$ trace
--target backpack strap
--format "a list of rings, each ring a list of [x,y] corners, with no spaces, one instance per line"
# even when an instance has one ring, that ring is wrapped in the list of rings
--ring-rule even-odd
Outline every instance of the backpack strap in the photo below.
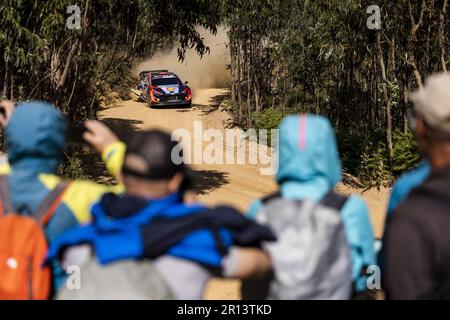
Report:
[[[6,175],[0,175],[0,216],[13,212],[13,206],[8,184],[8,176]]]
[[[336,209],[337,211],[341,211],[347,201],[349,197],[339,194],[332,189],[326,193],[319,203],[324,206]]]
[[[34,212],[33,217],[40,222],[42,226],[46,226],[52,217],[62,200],[63,195],[70,183],[66,181],[62,181],[47,195]]]
[[[324,206],[336,209],[338,211],[339,211],[343,208],[349,197],[340,194],[331,189],[331,190],[327,192],[323,198],[321,199],[319,203]],[[282,196],[280,191],[273,193],[261,199],[261,200],[264,205],[268,203],[268,202],[277,198],[281,198]],[[299,206],[303,201],[301,200],[297,200],[299,201],[295,201]]]
[[[266,196],[267,197],[262,198],[261,201],[263,204],[267,204],[270,201],[277,198],[281,198],[281,193],[282,192],[278,191],[276,192],[275,192]]]

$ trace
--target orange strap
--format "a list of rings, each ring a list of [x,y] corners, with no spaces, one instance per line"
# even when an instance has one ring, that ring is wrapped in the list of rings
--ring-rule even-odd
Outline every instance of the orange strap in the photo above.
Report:
[[[33,214],[33,217],[40,222],[43,226],[47,225],[49,221],[52,217],[62,200],[64,193],[70,184],[69,182],[65,182],[63,181],[56,186],[53,190],[51,190],[38,207]],[[14,211],[12,202],[9,190],[8,181],[8,175],[0,175],[0,217],[6,214],[11,213]]]
[[[46,226],[59,206],[62,201],[63,196],[65,191],[66,191],[70,184],[69,182],[62,182],[58,184],[44,200],[41,204],[36,210],[34,216],[38,219],[42,226]]]

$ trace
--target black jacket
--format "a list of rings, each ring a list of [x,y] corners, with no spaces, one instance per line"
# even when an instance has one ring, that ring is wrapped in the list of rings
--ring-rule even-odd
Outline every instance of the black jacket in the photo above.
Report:
[[[396,210],[387,225],[386,236],[386,252],[385,287],[388,299],[450,299],[450,166],[432,173],[424,183],[412,191],[407,199]]]

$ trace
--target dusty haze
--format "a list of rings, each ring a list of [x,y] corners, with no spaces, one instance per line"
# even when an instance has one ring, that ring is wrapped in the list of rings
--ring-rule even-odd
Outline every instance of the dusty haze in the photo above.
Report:
[[[182,81],[189,81],[189,85],[193,90],[207,88],[221,88],[226,87],[229,77],[229,72],[225,69],[229,59],[226,46],[227,38],[226,32],[223,28],[219,28],[215,36],[205,30],[200,30],[200,34],[204,39],[205,43],[210,49],[210,53],[204,55],[201,59],[194,49],[188,49],[183,62],[178,62],[177,50],[177,46],[171,50],[157,53],[149,59],[137,65],[134,71],[136,77],[142,70],[161,69],[167,69],[174,72],[180,77]]]

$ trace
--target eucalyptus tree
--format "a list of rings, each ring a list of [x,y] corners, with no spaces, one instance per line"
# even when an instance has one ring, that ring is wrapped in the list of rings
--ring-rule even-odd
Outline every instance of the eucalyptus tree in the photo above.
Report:
[[[199,54],[205,54],[208,50],[196,28],[201,26],[214,33],[220,21],[219,5],[216,1],[200,0],[187,1],[175,0],[168,1],[156,0],[80,0],[75,7],[72,0],[1,0],[0,5],[0,53],[3,58],[0,62],[1,95],[18,100],[35,98],[51,100],[55,104],[75,122],[87,117],[95,116],[96,102],[108,87],[120,79],[120,73],[127,77],[133,62],[138,58],[151,55],[156,50],[164,46],[179,45],[179,54],[182,59],[187,47],[195,47]]]

